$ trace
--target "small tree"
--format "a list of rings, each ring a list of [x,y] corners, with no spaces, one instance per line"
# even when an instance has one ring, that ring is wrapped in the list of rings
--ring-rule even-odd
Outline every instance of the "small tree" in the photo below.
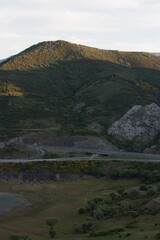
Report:
[[[51,238],[54,238],[56,234],[56,231],[53,227],[56,223],[57,225],[58,219],[55,217],[51,218],[50,218],[46,220],[46,224],[49,226],[50,226],[49,234]]]
[[[51,238],[54,238],[56,234],[56,231],[52,226],[49,231],[49,234]]]
[[[53,227],[56,223],[57,225],[58,219],[55,217],[51,218],[50,218],[46,220],[46,224],[51,227]]]

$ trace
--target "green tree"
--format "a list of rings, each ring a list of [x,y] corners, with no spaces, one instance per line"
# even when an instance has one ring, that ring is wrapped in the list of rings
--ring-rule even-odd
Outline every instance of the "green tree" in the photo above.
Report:
[[[46,220],[46,223],[47,225],[53,227],[56,223],[57,225],[58,219],[55,217],[51,218],[50,218]]]
[[[56,234],[56,231],[52,226],[49,231],[49,234],[51,238],[54,238]]]

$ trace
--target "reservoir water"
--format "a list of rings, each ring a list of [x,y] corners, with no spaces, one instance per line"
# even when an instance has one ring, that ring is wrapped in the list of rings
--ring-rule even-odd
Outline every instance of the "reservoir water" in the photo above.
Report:
[[[25,200],[18,195],[9,193],[1,193],[0,191],[0,214],[11,209],[11,208],[16,206],[20,206],[26,203]]]

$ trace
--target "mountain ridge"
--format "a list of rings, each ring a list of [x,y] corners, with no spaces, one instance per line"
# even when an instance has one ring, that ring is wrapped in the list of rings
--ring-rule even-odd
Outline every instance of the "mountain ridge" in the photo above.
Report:
[[[30,47],[10,58],[5,63],[5,68],[1,67],[2,69],[9,70],[27,70],[31,68],[39,69],[45,67],[49,67],[49,64],[55,63],[59,61],[66,60],[82,59],[103,60],[108,61],[125,66],[130,67],[144,66],[148,68],[159,69],[159,66],[153,65],[156,64],[157,58],[152,54],[144,52],[128,52],[112,50],[107,50],[90,47],[86,47],[86,46],[68,42],[61,40],[56,41],[51,41],[41,42]],[[39,61],[41,56],[42,58],[44,53],[48,58],[46,64],[44,60],[40,65]],[[33,53],[34,57],[32,65],[30,59]],[[17,59],[24,62],[18,65]],[[147,58],[152,58],[153,64],[149,59],[149,62]],[[55,51],[58,50],[58,54],[57,51]]]
[[[0,131],[2,136],[26,134],[38,131],[57,131],[62,134],[71,134],[75,135],[90,134],[99,135],[107,138],[107,129],[114,121],[118,119],[134,105],[146,105],[154,102],[160,105],[160,64],[159,57],[149,53],[131,52],[122,52],[109,50],[105,50],[74,44],[64,41],[59,40],[54,42],[50,41],[40,43],[29,48],[0,64],[0,107],[1,111],[0,122]],[[96,133],[96,126],[104,131]]]

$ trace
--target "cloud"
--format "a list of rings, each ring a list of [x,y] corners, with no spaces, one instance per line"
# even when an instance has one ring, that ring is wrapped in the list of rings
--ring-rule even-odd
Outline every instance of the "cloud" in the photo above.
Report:
[[[158,46],[156,40],[160,38],[159,27],[160,29],[160,5],[159,0],[105,0],[82,0],[80,1],[72,0],[0,0],[0,31],[1,49],[3,49],[1,52],[0,58],[6,57],[8,55],[12,55],[14,51],[22,50],[27,46],[34,43],[45,40],[51,40],[62,39],[84,44],[88,44],[96,47],[111,48],[122,48],[126,46],[127,50],[131,49],[139,50],[145,46],[145,49],[151,48],[151,52],[155,47],[158,51]],[[17,47],[8,47],[12,45]]]
[[[15,33],[11,33],[10,31],[10,33],[6,32],[0,32],[0,39],[16,39],[21,37],[21,35]]]
[[[159,45],[160,47],[160,40],[158,43],[158,41],[156,42],[114,42],[113,45],[112,45],[115,50],[120,49],[118,50],[125,51],[134,51],[155,52],[159,52],[160,50]]]

